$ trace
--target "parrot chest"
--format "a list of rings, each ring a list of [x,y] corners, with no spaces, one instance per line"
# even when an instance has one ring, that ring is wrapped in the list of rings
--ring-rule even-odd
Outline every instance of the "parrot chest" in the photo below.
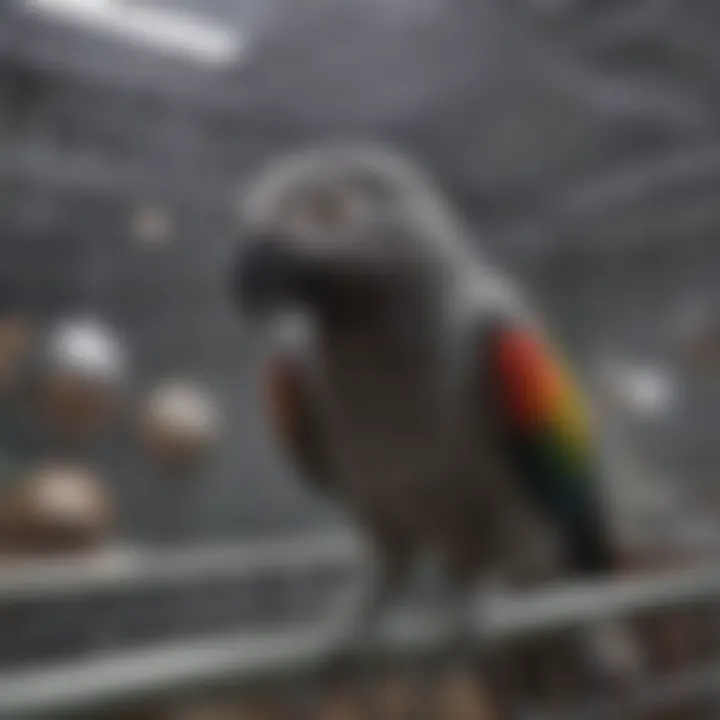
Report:
[[[419,533],[426,532],[438,519],[438,503],[448,496],[446,482],[453,469],[453,456],[450,450],[446,408],[431,352],[423,354],[421,363],[416,354],[406,360],[387,347],[380,349],[376,344],[365,351],[359,347],[335,348],[326,355],[325,379],[323,396],[324,422],[333,452],[338,482],[351,509]]]

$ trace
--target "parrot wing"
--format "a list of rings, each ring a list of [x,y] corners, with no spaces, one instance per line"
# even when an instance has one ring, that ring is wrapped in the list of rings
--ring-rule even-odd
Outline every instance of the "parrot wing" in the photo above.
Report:
[[[518,485],[518,489],[558,529],[572,570],[580,574],[608,573],[616,563],[600,497],[598,456],[587,410],[575,380],[555,349],[542,332],[529,323],[503,318],[483,324],[483,331],[475,336],[474,364],[480,368],[479,398],[486,416],[490,418],[494,444],[500,449],[500,459]]]
[[[285,350],[274,354],[265,362],[264,397],[265,409],[274,433],[300,471],[306,481],[319,490],[331,490],[332,484],[315,404],[307,364],[301,354]]]

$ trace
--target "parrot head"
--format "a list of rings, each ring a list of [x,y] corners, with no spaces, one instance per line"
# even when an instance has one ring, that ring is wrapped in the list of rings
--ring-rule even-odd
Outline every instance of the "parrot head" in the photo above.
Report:
[[[361,306],[437,269],[447,260],[449,239],[458,236],[455,218],[432,182],[412,162],[378,146],[330,145],[299,152],[276,161],[252,183],[241,201],[242,240],[233,269],[232,288],[235,301],[243,312],[253,315],[302,305],[321,312],[351,304]]]

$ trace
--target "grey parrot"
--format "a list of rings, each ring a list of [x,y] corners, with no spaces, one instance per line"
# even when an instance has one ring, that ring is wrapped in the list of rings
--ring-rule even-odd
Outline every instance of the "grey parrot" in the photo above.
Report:
[[[266,396],[272,424],[307,481],[342,504],[365,531],[373,548],[372,579],[346,612],[358,628],[364,626],[401,586],[421,552],[439,555],[460,592],[472,598],[484,579],[497,578],[515,587],[567,575],[603,575],[617,569],[617,554],[601,493],[598,464],[588,414],[571,372],[517,288],[480,258],[475,238],[431,179],[409,160],[381,146],[337,143],[303,150],[275,161],[248,187],[242,202],[242,241],[232,273],[233,295],[243,314],[274,326],[282,316],[302,319],[293,332],[280,332],[265,365]]]

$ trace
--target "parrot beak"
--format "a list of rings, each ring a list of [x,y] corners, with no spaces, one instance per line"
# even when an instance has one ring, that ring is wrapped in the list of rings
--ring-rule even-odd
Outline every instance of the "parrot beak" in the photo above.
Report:
[[[280,237],[263,233],[250,236],[246,239],[232,269],[231,286],[231,293],[235,307],[248,316],[264,315],[273,311],[280,305],[300,295],[306,273],[306,264],[297,252],[293,251],[292,246]]]

